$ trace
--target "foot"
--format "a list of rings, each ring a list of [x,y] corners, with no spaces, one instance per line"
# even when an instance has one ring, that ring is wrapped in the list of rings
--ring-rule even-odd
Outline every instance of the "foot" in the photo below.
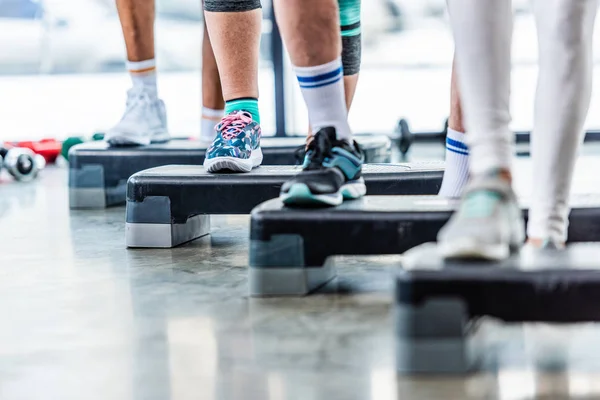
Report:
[[[351,145],[345,141],[337,140],[335,129],[329,127],[322,129],[314,135],[313,139],[308,146],[301,172],[282,186],[280,197],[285,205],[292,206],[336,206],[341,204],[344,199],[356,199],[366,194],[366,187],[361,174],[365,156],[355,141]]]
[[[128,91],[128,95],[125,113],[117,125],[110,129],[107,133],[105,139],[111,146],[125,146],[148,145],[151,143],[159,143],[168,141],[169,137],[167,126],[166,109],[163,101],[137,88],[133,88]]]
[[[520,248],[525,238],[523,221],[516,197],[509,182],[498,175],[476,178],[467,186],[459,208],[438,234],[438,244],[441,254],[446,258],[501,260],[509,257],[511,250]]]
[[[207,150],[204,165],[206,171],[211,172],[229,171],[240,172],[249,172],[254,168],[261,164],[263,157],[260,145],[261,129],[258,123],[253,120],[250,113],[243,111],[235,111],[225,116],[216,127],[217,135],[212,144]]]

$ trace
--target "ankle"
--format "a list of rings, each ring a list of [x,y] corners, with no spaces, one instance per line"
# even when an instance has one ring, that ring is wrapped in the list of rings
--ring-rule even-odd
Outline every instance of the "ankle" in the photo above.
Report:
[[[564,248],[566,244],[565,243],[564,241],[559,241],[551,239],[533,238],[529,237],[527,241],[528,245],[538,249],[543,247],[548,241],[552,242],[555,246],[556,247],[560,249]]]
[[[512,174],[510,170],[502,168],[501,168],[490,170],[484,174],[485,176],[492,177],[497,177],[503,180],[509,184],[512,184]]]

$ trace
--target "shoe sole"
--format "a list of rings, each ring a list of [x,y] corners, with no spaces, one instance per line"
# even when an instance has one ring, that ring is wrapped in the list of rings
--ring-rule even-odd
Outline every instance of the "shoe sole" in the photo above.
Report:
[[[113,147],[143,146],[146,146],[152,144],[165,143],[170,140],[170,135],[166,132],[161,132],[159,133],[155,133],[151,135],[151,138],[136,138],[132,139],[125,136],[117,136],[110,138],[106,140],[109,145]]]
[[[286,206],[296,206],[300,207],[315,206],[337,206],[342,204],[344,200],[351,200],[360,198],[366,194],[366,188],[363,177],[358,180],[350,182],[343,185],[338,192],[330,194],[313,194],[307,185],[302,183],[298,183],[291,186],[288,192],[281,194],[280,198]]]
[[[239,172],[249,172],[253,169],[261,165],[263,158],[262,150],[258,148],[259,149],[253,150],[249,159],[244,159],[233,157],[218,157],[210,159],[206,158],[204,161],[204,167],[207,172],[212,173],[224,171]]]
[[[509,257],[511,252],[511,246],[507,244],[483,244],[475,240],[465,238],[461,240],[453,240],[449,244],[439,243],[438,246],[440,253],[445,259],[470,259],[481,260],[498,261],[503,260]]]

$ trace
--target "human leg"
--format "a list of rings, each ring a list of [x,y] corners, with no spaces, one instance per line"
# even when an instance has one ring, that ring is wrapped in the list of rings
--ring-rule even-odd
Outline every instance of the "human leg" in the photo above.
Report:
[[[209,172],[228,170],[248,172],[262,162],[262,153],[260,149],[260,116],[258,106],[258,66],[262,16],[260,0],[240,0],[236,1],[204,0],[205,20],[221,79],[222,91],[225,102],[225,116],[216,127],[217,136],[208,150],[204,165]]]
[[[344,76],[344,85],[345,101],[348,113],[352,104],[357,87],[360,69],[362,45],[361,44],[361,29],[360,25],[361,7],[361,0],[338,0],[340,20],[340,28],[342,39],[342,64]],[[312,133],[309,126],[309,142]]]
[[[126,110],[118,124],[107,132],[106,140],[112,145],[146,145],[152,142],[162,142],[169,139],[165,106],[162,100],[158,98],[155,56],[154,47],[154,31],[155,5],[153,0],[117,0],[117,7],[127,50],[127,66],[134,86],[128,92]]]
[[[200,138],[203,142],[210,143],[214,140],[215,134],[215,127],[223,116],[225,103],[223,98],[222,89],[218,68],[208,32],[206,22],[204,28],[202,50],[202,107],[201,133]]]
[[[556,247],[562,247],[567,239],[568,215],[569,211],[568,202],[577,152],[584,136],[583,127],[590,104],[593,66],[592,41],[595,17],[598,4],[597,0],[584,0],[580,1],[566,0],[537,0],[534,8],[538,32],[539,54],[539,71],[535,111],[535,124],[531,139],[533,170],[533,180],[537,185],[532,195],[528,226],[528,235],[531,243],[539,247],[549,242]]]
[[[501,259],[509,256],[511,248],[521,245],[524,238],[523,223],[514,193],[511,186],[511,164],[514,138],[509,128],[510,118],[509,106],[510,94],[510,57],[512,34],[512,12],[511,1],[449,0],[450,18],[455,40],[457,73],[466,125],[468,132],[467,139],[470,151],[469,169],[472,180],[462,197],[460,206],[438,236],[441,253],[446,257],[470,257],[490,259]]]
[[[324,205],[338,205],[346,198],[356,198],[365,194],[366,188],[360,173],[364,157],[360,149],[352,139],[352,133],[348,124],[346,101],[344,89],[339,9],[336,0],[276,0],[275,11],[279,27],[288,50],[308,110],[311,129],[316,134],[308,146],[302,172],[283,185],[281,195],[283,202],[289,205],[319,204]]]
[[[457,78],[455,61],[452,68],[451,88],[450,113],[448,121],[446,144],[445,169],[441,187],[438,195],[450,198],[459,198],[468,181],[469,171],[468,173],[469,150],[466,144],[466,139],[460,95]]]

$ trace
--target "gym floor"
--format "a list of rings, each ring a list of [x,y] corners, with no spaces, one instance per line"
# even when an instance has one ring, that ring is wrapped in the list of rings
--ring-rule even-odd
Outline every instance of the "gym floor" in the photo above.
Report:
[[[353,399],[449,399],[600,398],[600,330],[592,325],[549,327],[544,325],[504,326],[494,321],[485,321],[479,328],[477,349],[487,358],[485,371],[467,376],[440,377],[396,375],[392,315],[392,281],[389,275],[399,263],[399,256],[371,257],[342,257],[334,259],[340,275],[337,281],[318,294],[303,298],[251,299],[247,296],[246,277],[249,217],[214,217],[211,235],[178,248],[163,250],[126,250],[123,207],[97,211],[69,211],[68,206],[67,174],[65,168],[49,167],[37,181],[20,185],[7,179],[1,183],[0,210],[1,253],[0,284],[0,399],[216,399],[322,400]],[[568,367],[555,369],[563,360]]]

